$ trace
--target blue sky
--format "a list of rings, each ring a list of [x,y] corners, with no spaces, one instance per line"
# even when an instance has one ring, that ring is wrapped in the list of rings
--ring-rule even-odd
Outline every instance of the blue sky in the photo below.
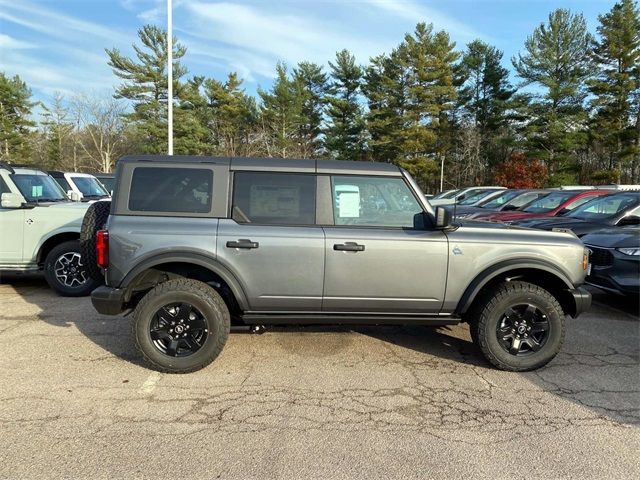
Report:
[[[174,34],[189,48],[184,63],[191,73],[223,79],[229,71],[237,71],[245,80],[245,88],[250,93],[270,86],[278,59],[292,65],[301,60],[309,60],[324,64],[340,49],[349,48],[363,65],[372,56],[389,51],[400,42],[405,32],[412,31],[418,21],[433,22],[436,28],[447,30],[460,47],[477,37],[505,51],[505,65],[510,67],[509,58],[520,50],[527,36],[554,8],[561,7],[584,13],[591,30],[595,31],[598,14],[609,11],[614,0],[314,0],[259,1],[174,0]],[[0,70],[10,75],[18,74],[29,84],[36,98],[47,101],[58,91],[68,96],[79,93],[108,97],[119,82],[107,65],[104,49],[116,47],[128,54],[132,53],[131,44],[137,40],[137,29],[148,22],[166,26],[165,0],[0,0]]]

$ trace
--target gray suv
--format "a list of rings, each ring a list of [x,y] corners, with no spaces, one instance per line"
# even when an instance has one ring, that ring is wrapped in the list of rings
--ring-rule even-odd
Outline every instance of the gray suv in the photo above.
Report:
[[[500,369],[516,371],[531,370],[545,365],[559,352],[565,336],[565,315],[577,316],[591,305],[590,294],[581,288],[588,268],[588,254],[581,241],[571,234],[539,231],[482,222],[452,223],[446,208],[432,208],[409,173],[391,164],[320,160],[147,156],[131,156],[118,161],[113,199],[109,210],[95,212],[99,205],[90,207],[83,226],[86,243],[107,282],[92,293],[92,303],[99,313],[113,315],[133,311],[135,341],[144,358],[156,369],[178,373],[199,370],[219,356],[232,325],[333,324],[395,324],[448,325],[469,322],[472,338],[489,362]]]

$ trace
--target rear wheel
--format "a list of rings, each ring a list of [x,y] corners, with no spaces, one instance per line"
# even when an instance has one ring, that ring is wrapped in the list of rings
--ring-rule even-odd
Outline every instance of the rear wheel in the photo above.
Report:
[[[230,329],[230,314],[222,297],[212,288],[205,283],[188,279],[177,279],[168,281],[158,285],[148,292],[138,304],[134,312],[134,334],[137,346],[144,358],[154,369],[171,373],[186,373],[202,369],[213,361],[221,352],[226,342]]]
[[[478,345],[486,359],[497,368],[512,371],[525,371],[540,368],[552,360],[558,353],[564,341],[565,331],[565,314],[554,296],[539,286],[525,282],[513,281],[499,285],[495,290],[480,300],[475,311],[475,323],[471,327],[472,340]]]
[[[89,295],[93,290],[99,286],[101,282],[90,277],[86,269],[86,263],[81,254],[79,240],[73,240],[62,243],[51,250],[45,260],[44,268],[45,278],[50,287],[63,296],[77,297]]]

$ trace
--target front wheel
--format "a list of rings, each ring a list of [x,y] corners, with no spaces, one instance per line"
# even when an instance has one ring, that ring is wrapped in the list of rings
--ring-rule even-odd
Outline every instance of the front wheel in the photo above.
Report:
[[[484,297],[477,306],[472,331],[472,338],[488,361],[497,368],[510,371],[525,371],[537,369],[547,364],[557,355],[564,341],[565,333],[565,315],[557,300],[546,290],[534,284],[517,281],[500,284],[494,291]]]
[[[157,370],[170,373],[186,373],[198,370],[210,364],[222,351],[230,332],[230,314],[222,297],[211,287],[203,282],[187,279],[175,279],[159,284],[148,292],[137,305],[133,314],[136,345],[146,361]]]
[[[81,255],[80,244],[78,240],[72,240],[61,243],[51,250],[46,257],[44,265],[44,270],[45,278],[50,287],[62,296],[75,297],[85,296],[89,294],[102,283],[98,280],[91,278],[87,271],[85,262]]]

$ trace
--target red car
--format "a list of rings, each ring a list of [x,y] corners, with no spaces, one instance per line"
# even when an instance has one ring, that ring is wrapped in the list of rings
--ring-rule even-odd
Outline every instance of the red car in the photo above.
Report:
[[[597,196],[612,193],[608,190],[562,190],[558,191],[553,191],[547,195],[536,200],[528,204],[520,210],[495,212],[480,213],[472,216],[473,220],[480,220],[499,221],[505,223],[511,223],[525,219],[545,217],[550,217],[565,213],[586,202]]]

